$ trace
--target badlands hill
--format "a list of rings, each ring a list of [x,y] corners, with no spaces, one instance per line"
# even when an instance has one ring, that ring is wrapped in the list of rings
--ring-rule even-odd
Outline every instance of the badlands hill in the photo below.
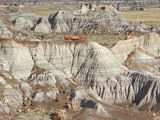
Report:
[[[129,120],[133,119],[140,120],[151,120],[153,117],[153,113],[156,113],[153,118],[159,120],[159,114],[160,90],[159,63],[160,57],[159,48],[160,37],[159,35],[160,31],[159,27],[155,27],[142,24],[129,24],[122,15],[111,6],[106,6],[105,10],[101,10],[95,11],[87,8],[72,12],[59,11],[46,17],[36,18],[32,13],[32,17],[25,14],[22,9],[16,13],[9,9],[5,8],[1,8],[0,23],[0,36],[1,34],[0,44],[0,119],[5,120],[26,120],[30,119],[34,120],[38,120],[42,119],[47,120],[53,119],[54,120],[58,117],[58,119],[88,120],[90,119],[99,120],[112,120],[116,119],[121,120]],[[35,34],[41,34],[48,33],[52,34],[59,33],[66,33],[83,31],[86,30],[95,31],[95,24],[100,25],[116,34],[130,30],[139,31],[146,35],[124,40],[120,40],[109,48],[103,46],[89,39],[89,41],[64,41],[64,39],[59,38],[58,40],[50,39],[45,39],[41,40],[36,38]],[[64,36],[64,34],[56,34],[59,35]]]
[[[89,114],[86,120],[95,117],[95,119],[113,119],[111,118],[128,119],[133,117],[139,120],[146,117],[146,112],[139,116],[135,109],[131,111],[128,107],[128,114],[134,114],[131,116],[115,114],[113,113],[121,108],[116,108],[114,104],[135,105],[133,106],[138,109],[148,106],[145,110],[153,110],[154,106],[159,103],[160,99],[159,93],[160,95],[159,86],[160,88],[159,76],[147,71],[143,70],[143,72],[130,70],[122,63],[127,59],[127,57],[134,49],[134,47],[142,47],[146,52],[150,52],[158,56],[159,54],[159,47],[154,45],[158,45],[160,38],[158,34],[149,34],[145,36],[124,41],[124,47],[122,44],[118,43],[110,50],[94,42],[55,42],[29,41],[23,42],[12,40],[1,40],[0,45],[0,67],[1,75],[0,79],[1,89],[1,99],[0,103],[1,119],[10,119],[9,114],[13,116],[29,109],[37,105],[45,106],[50,103],[53,108],[52,112],[56,112],[60,108],[63,110],[60,106],[64,106],[67,101],[65,95],[68,95],[70,101],[80,108],[75,107],[73,115],[70,109],[63,113],[59,112],[59,114],[67,119],[79,119],[78,115],[82,117],[88,113]],[[144,63],[151,63],[150,61],[158,63],[159,60],[144,53],[137,52],[137,55],[133,55],[133,64]],[[57,96],[62,99],[62,103],[55,103]],[[125,51],[118,53],[123,46]],[[66,89],[69,93],[69,94],[61,92]],[[148,114],[146,119],[150,120],[150,114]],[[27,119],[26,115],[22,115],[23,119]],[[58,109],[55,104],[59,104]],[[114,105],[111,108],[110,104]],[[120,114],[124,114],[122,111]],[[17,120],[21,118],[16,118]]]
[[[160,28],[159,26],[155,26],[147,25],[142,23],[136,24],[131,24],[127,22],[123,15],[112,6],[110,5],[106,5],[86,4],[82,4],[81,9],[71,12],[63,11],[59,11],[48,16],[44,17],[38,17],[33,13],[24,9],[23,6],[8,6],[8,5],[0,7],[1,17],[1,22],[0,26],[2,26],[0,31],[4,34],[1,38],[15,38],[21,40],[28,39],[28,36],[34,36],[29,34],[38,33],[47,33],[45,34],[52,33],[61,33],[80,34],[84,34],[88,35],[89,33],[100,34],[122,34],[130,30],[137,31],[141,33],[147,33],[154,32],[159,34],[160,32]],[[32,32],[26,35],[23,35],[25,31],[30,31]]]

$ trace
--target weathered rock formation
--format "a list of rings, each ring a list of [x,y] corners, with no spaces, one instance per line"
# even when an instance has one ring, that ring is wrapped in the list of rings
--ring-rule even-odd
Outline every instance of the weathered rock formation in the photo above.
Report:
[[[84,12],[82,15],[82,12],[78,13],[76,11],[72,13],[71,12],[61,11],[52,14],[48,17],[48,21],[46,18],[41,18],[38,20],[38,24],[35,27],[35,31],[40,32],[53,32],[60,33],[75,32],[80,31],[89,26],[91,26],[96,23],[102,24],[102,25],[107,27],[112,28],[116,31],[118,31],[122,30],[122,26],[130,25],[126,22],[126,21],[124,17],[112,6],[105,6],[105,10],[101,12],[95,11],[88,11],[88,12],[84,14]],[[50,31],[50,27],[51,25],[51,29]]]
[[[95,109],[93,113],[99,115],[104,112],[104,117],[110,117],[109,113],[107,113],[106,108],[99,103],[107,104],[128,102],[129,103],[135,103],[138,108],[146,104],[151,104],[151,107],[156,104],[160,101],[159,91],[160,87],[159,77],[147,72],[129,71],[122,63],[127,59],[127,55],[134,50],[134,46],[138,46],[156,55],[159,55],[159,49],[158,45],[159,39],[159,35],[155,34],[151,34],[132,40],[127,40],[123,42],[128,44],[123,44],[118,43],[112,48],[112,52],[108,49],[102,46],[97,43],[91,42],[55,42],[29,41],[23,42],[11,40],[1,40],[0,45],[0,74],[0,84],[3,89],[0,89],[2,94],[0,103],[1,101],[4,107],[0,107],[0,111],[4,113],[9,113],[14,115],[17,111],[17,110],[21,108],[23,104],[27,105],[33,103],[38,103],[47,102],[47,100],[51,99],[55,100],[57,95],[59,94],[59,88],[58,84],[64,86],[69,87],[72,83],[78,87],[74,90],[72,90],[70,99],[73,103],[81,105],[82,107]],[[133,60],[137,58],[138,59],[145,57],[145,56],[138,53]],[[74,81],[73,78],[77,80],[77,82]],[[152,62],[156,61],[154,58]],[[120,50],[125,50],[121,52]],[[27,104],[25,100],[26,100],[27,98]]]
[[[31,29],[33,26],[33,22],[30,20],[26,18],[22,17],[17,17],[13,22],[15,26],[15,28],[17,31],[22,30]]]
[[[101,13],[100,12],[94,13],[95,12],[87,13],[92,15],[81,16],[83,15],[79,14],[78,16],[67,12],[61,12],[63,11],[54,14],[49,17],[49,20],[51,24],[51,26],[54,32],[67,32],[77,30],[81,30],[85,28],[90,25],[94,24],[95,22],[98,23],[103,24],[105,26],[110,26],[108,27],[112,28],[117,31],[118,30],[123,28],[119,28],[121,24],[122,25],[128,25],[128,23],[126,22],[124,17],[117,11],[111,6],[107,6],[105,11]]]
[[[142,70],[154,73],[155,74],[159,75],[159,69],[158,71],[159,65],[159,55],[160,57],[159,50],[159,44],[160,38],[158,34],[152,33],[144,36],[138,37],[140,38],[134,37],[134,38],[123,41],[119,41],[112,49],[112,51],[117,58],[121,63],[126,65],[129,69],[138,70]]]

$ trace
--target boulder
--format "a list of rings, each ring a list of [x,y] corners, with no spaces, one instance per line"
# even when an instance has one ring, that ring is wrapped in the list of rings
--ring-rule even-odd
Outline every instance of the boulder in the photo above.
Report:
[[[44,23],[42,23],[38,24],[35,28],[36,33],[37,32],[48,33],[50,32],[50,28]]]
[[[18,32],[20,30],[24,30],[29,29],[33,27],[33,22],[30,20],[24,17],[17,17],[13,22],[15,26],[15,28]]]

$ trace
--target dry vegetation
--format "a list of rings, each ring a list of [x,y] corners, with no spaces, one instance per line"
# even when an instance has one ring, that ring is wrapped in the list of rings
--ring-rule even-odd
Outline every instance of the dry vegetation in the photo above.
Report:
[[[75,10],[77,8],[74,6],[57,6],[53,5],[51,6],[26,6],[25,8],[30,10],[36,14],[38,16],[47,16],[60,10],[71,11]]]
[[[146,10],[144,11],[125,11],[121,13],[126,17],[126,18],[128,22],[139,23],[140,21],[146,24],[158,26],[160,26],[160,8],[146,8]]]
[[[47,16],[51,14],[56,12],[57,10],[58,12],[58,7],[54,6],[26,6],[25,8],[30,10],[36,14],[38,16]]]

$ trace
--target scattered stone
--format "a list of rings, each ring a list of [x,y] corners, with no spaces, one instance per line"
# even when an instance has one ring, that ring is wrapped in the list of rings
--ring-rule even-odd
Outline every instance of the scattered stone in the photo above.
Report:
[[[72,102],[72,109],[75,109],[79,107],[79,105],[77,104],[73,104]]]
[[[56,97],[56,102],[61,103],[61,101],[62,101],[60,97]]]
[[[19,109],[18,112],[21,113],[24,111],[21,109]]]
[[[152,116],[153,117],[157,116],[156,115],[155,112]]]
[[[60,116],[55,116],[51,119],[54,120],[65,120],[64,117]]]
[[[69,103],[66,104],[67,109],[72,109],[72,105]]]
[[[39,113],[40,113],[40,110],[39,109],[34,112]]]
[[[66,109],[61,109],[60,112],[65,113],[66,113]]]

